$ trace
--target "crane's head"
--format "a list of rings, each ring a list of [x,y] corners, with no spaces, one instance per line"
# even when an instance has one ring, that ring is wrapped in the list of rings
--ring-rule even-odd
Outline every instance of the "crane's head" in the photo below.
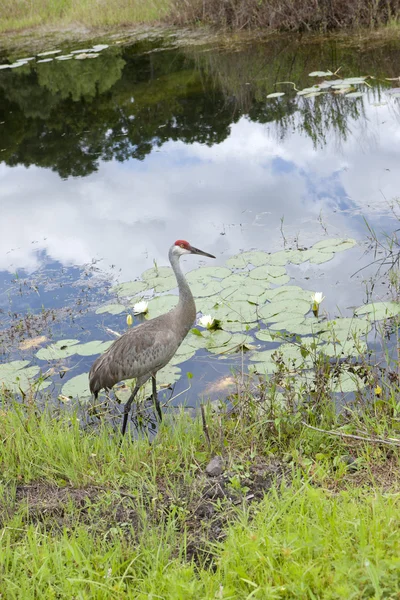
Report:
[[[211,258],[217,258],[212,255],[190,245],[187,241],[183,240],[177,240],[172,248],[172,253],[179,256],[186,254],[193,254],[202,255]]]

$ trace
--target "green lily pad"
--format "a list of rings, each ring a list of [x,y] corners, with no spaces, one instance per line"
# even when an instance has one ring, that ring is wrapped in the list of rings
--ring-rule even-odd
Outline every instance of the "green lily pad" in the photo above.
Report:
[[[269,255],[269,259],[268,264],[276,266],[286,266],[289,262],[293,262],[294,260],[298,259],[302,252],[298,250],[282,250],[276,252]]]
[[[273,331],[285,331],[289,333],[293,332],[295,328],[303,324],[304,318],[301,314],[297,317],[290,317],[290,315],[285,318],[271,323],[270,322],[269,329]]]
[[[146,290],[148,287],[147,283],[142,281],[130,281],[117,285],[110,289],[111,293],[114,293],[121,297],[133,296],[136,294]]]
[[[89,377],[88,373],[83,373],[70,379],[63,385],[62,390],[62,394],[68,397],[74,398],[85,399],[89,398],[91,395],[89,387]]]
[[[266,99],[277,98],[284,96],[286,94],[283,92],[274,92],[276,93],[271,93],[266,96],[268,98]]]
[[[334,258],[335,256],[333,252],[327,252],[317,251],[316,253],[311,256],[309,256],[309,261],[314,265],[322,265],[322,263],[327,262],[328,262]],[[310,255],[311,253],[313,251],[310,251]]]
[[[260,266],[268,264],[269,260],[270,254],[262,251],[246,251],[231,257],[226,261],[226,265],[233,268],[242,269],[246,268],[250,264],[254,266]]]
[[[247,285],[251,281],[248,276],[248,271],[241,273],[235,273],[221,280],[220,284],[223,289],[230,287],[235,287],[239,288]]]
[[[195,335],[190,332],[186,339],[186,343],[191,347],[197,350],[198,349],[202,348],[220,346],[225,344],[232,338],[232,334],[226,331],[220,330],[213,331],[207,330],[203,330],[201,335]]]
[[[356,240],[352,239],[334,238],[328,238],[318,242],[313,245],[312,250],[319,250],[327,252],[337,252],[352,248],[357,244]]]
[[[257,321],[258,317],[257,312],[257,306],[244,300],[242,301],[235,301],[218,304],[213,310],[212,316],[218,319],[224,323],[226,321],[237,321],[241,323],[249,323]]]
[[[95,311],[97,315],[98,314],[108,313],[114,315],[120,314],[126,310],[125,306],[121,304],[109,304],[100,307]]]
[[[28,391],[34,382],[33,379],[40,371],[40,366],[33,366],[25,368],[19,368],[14,370],[8,369],[2,369],[3,365],[0,365],[0,391],[3,387],[13,393],[18,393],[22,390],[24,392]],[[51,382],[42,382],[40,387],[43,389],[48,386]],[[7,364],[11,366],[16,363],[26,362],[24,361],[13,361]]]
[[[297,92],[298,97],[299,96],[303,96],[306,95],[310,93],[317,92],[319,91],[319,87],[317,86],[313,86],[311,87],[305,88],[302,90]]]
[[[173,308],[178,304],[179,299],[177,295],[164,295],[156,297],[149,301],[148,309],[148,313],[151,318],[153,318],[170,311]]]
[[[290,282],[291,278],[289,275],[283,275],[283,276],[271,278],[270,283],[277,286],[281,286],[286,284]]]
[[[257,326],[257,322],[247,323],[242,323],[239,321],[235,321],[225,320],[223,324],[223,330],[233,333],[245,333],[249,332]]]
[[[247,284],[241,287],[235,286],[223,289],[222,291],[218,293],[218,297],[227,302],[234,301],[250,301],[256,303],[258,303],[260,299],[263,295],[265,291],[265,286],[256,283],[249,279]]]
[[[331,76],[334,74],[330,71],[314,71],[310,73],[309,76],[314,77],[324,77]]]
[[[323,329],[325,330],[320,333],[319,338],[325,341],[342,343],[360,336],[366,335],[371,329],[371,323],[367,319],[351,318],[340,318],[333,320],[323,322]]]
[[[214,279],[222,279],[232,274],[231,270],[225,267],[211,267],[200,267],[193,270],[187,273],[186,276],[187,281],[191,284],[202,283],[208,283]]]
[[[270,329],[263,329],[255,333],[255,337],[260,340],[266,342],[271,342],[276,343],[277,340],[275,335],[268,330]]]
[[[70,356],[75,353],[74,346],[79,345],[79,340],[73,339],[63,339],[65,340],[60,340],[44,348],[42,348],[36,353],[36,357],[42,360],[50,361],[51,360],[59,360]]]
[[[377,321],[388,318],[394,317],[400,314],[400,303],[395,302],[391,301],[385,302],[377,302],[371,303],[358,307],[354,312],[355,315],[369,315],[372,319]]]
[[[311,305],[310,301],[299,299],[290,299],[286,298],[281,300],[275,300],[259,308],[259,316],[265,321],[270,322],[281,321],[285,319],[296,319],[300,316],[304,317],[304,316],[310,309]]]
[[[321,346],[321,352],[328,356],[333,358],[356,357],[363,354],[367,351],[367,344],[363,341],[358,340],[355,343],[352,339],[343,343],[328,343]]]
[[[360,390],[364,388],[366,384],[364,380],[359,377],[355,373],[343,372],[339,376],[334,378],[330,378],[330,385],[332,392],[339,393],[349,393],[354,392]]]
[[[343,83],[345,83],[349,85],[355,85],[364,84],[366,79],[367,79],[367,76],[361,76],[359,77],[352,77],[343,79]]]
[[[261,280],[265,279],[270,281],[274,284],[274,279],[284,276],[286,276],[286,271],[283,266],[269,265],[260,266],[255,268],[250,271],[249,275],[252,279]]]
[[[226,353],[239,351],[243,346],[250,345],[253,341],[252,337],[248,335],[239,333],[236,333],[231,336],[229,340],[223,344],[216,344],[216,340],[212,340],[207,344],[206,349],[210,352],[214,354]]]
[[[158,278],[169,277],[173,276],[173,271],[171,267],[167,266],[163,266],[159,267],[153,267],[148,269],[142,273],[142,278],[146,281],[153,280]]]
[[[212,280],[208,279],[207,282],[201,283],[203,282],[198,282],[194,284],[191,284],[191,290],[195,298],[206,298],[214,295],[221,291],[222,287],[221,286],[221,282],[218,280]]]
[[[283,302],[286,300],[305,300],[311,303],[312,291],[305,290],[295,285],[291,285],[289,286],[285,286],[268,291],[267,294],[268,300],[275,301]]]
[[[195,354],[196,350],[194,348],[189,351],[183,354],[175,354],[174,356],[169,363],[171,365],[178,365],[191,359]]]
[[[148,281],[150,286],[154,288],[155,292],[162,293],[173,290],[178,286],[175,276],[170,277],[166,277],[154,279]]]

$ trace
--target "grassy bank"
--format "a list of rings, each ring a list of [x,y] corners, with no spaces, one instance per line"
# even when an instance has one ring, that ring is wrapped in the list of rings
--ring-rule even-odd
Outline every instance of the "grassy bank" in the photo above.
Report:
[[[261,402],[242,393],[232,399],[234,411],[217,413],[207,410],[208,444],[200,419],[192,421],[183,413],[166,419],[153,442],[125,440],[120,448],[118,434],[105,424],[94,431],[82,430],[75,414],[52,415],[50,411],[39,414],[33,406],[25,408],[10,406],[1,413],[0,436],[1,489],[0,494],[0,592],[6,599],[53,598],[215,599],[274,598],[397,598],[400,590],[398,575],[400,550],[398,531],[400,520],[399,450],[392,438],[397,436],[398,423],[396,398],[380,398],[379,403],[336,416],[328,403],[299,410],[278,408],[270,398]],[[225,461],[221,475],[209,476],[204,472],[211,457],[222,454]],[[350,437],[361,433],[365,441]],[[316,423],[323,432],[312,429]]]
[[[221,29],[241,30],[246,29],[259,29],[273,31],[315,31],[322,32],[364,27],[372,28],[398,24],[400,5],[399,0],[359,0],[355,3],[344,0],[169,0],[116,0],[112,3],[102,0],[0,0],[0,31],[18,30],[38,26],[62,27],[83,26],[90,29],[100,27],[163,23],[178,25],[211,25]]]

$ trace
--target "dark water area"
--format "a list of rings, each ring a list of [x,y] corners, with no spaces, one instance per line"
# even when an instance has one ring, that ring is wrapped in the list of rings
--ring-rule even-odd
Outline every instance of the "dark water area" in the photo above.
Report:
[[[374,259],[368,253],[366,220],[379,235],[397,230],[396,203],[400,188],[400,99],[397,93],[400,61],[400,42],[376,42],[362,46],[333,40],[315,41],[284,36],[265,42],[198,44],[174,48],[164,39],[125,44],[112,42],[94,58],[57,60],[37,56],[20,67],[0,69],[0,184],[1,188],[0,255],[0,362],[21,358],[47,368],[35,355],[38,347],[26,348],[22,342],[44,334],[47,343],[68,337],[86,341],[112,339],[106,329],[126,330],[126,315],[95,314],[96,307],[113,299],[108,290],[113,284],[135,279],[155,262],[166,266],[169,245],[181,237],[217,256],[217,265],[242,250],[257,249],[270,252],[293,247],[308,247],[327,236],[357,239],[358,245],[322,265],[305,264],[287,268],[293,283],[325,293],[325,308],[331,316],[342,314],[366,300],[365,280],[374,275],[374,267],[357,272]],[[193,373],[192,388],[180,398],[194,403],[199,394],[214,395],[208,385],[230,374],[230,368],[241,363],[241,357],[218,358],[203,351],[182,365],[182,378],[176,383],[175,394],[187,388],[186,372]],[[301,90],[323,80],[308,75],[314,71],[339,70],[337,77],[371,76],[366,85],[356,87],[365,94],[357,98],[331,92],[315,97],[298,96],[294,88]],[[87,372],[94,356],[66,360],[69,370],[63,379]],[[182,262],[185,272],[205,263],[192,256]],[[24,56],[10,58],[0,51],[0,65]],[[384,279],[375,291],[382,298],[386,290]],[[268,94],[284,90],[283,97],[267,99]],[[56,375],[52,381],[57,393],[62,387]],[[61,48],[64,55],[79,48]]]

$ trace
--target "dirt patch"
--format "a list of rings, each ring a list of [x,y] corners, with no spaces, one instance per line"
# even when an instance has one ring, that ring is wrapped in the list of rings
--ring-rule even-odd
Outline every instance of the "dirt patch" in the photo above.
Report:
[[[95,532],[102,535],[114,527],[119,527],[133,543],[145,528],[145,521],[160,525],[173,518],[178,529],[186,532],[187,543],[186,550],[187,561],[194,560],[203,566],[212,564],[212,555],[210,551],[210,543],[224,540],[227,525],[236,518],[236,507],[245,503],[259,502],[271,487],[289,476],[288,466],[276,459],[267,460],[257,456],[249,465],[228,469],[216,477],[210,477],[204,472],[199,473],[190,486],[181,479],[166,483],[163,479],[158,482],[156,491],[144,488],[140,490],[112,489],[95,486],[76,488],[69,486],[61,487],[43,482],[17,486],[12,512],[26,508],[24,519],[28,523],[41,523],[46,529],[54,532],[84,524]]]

